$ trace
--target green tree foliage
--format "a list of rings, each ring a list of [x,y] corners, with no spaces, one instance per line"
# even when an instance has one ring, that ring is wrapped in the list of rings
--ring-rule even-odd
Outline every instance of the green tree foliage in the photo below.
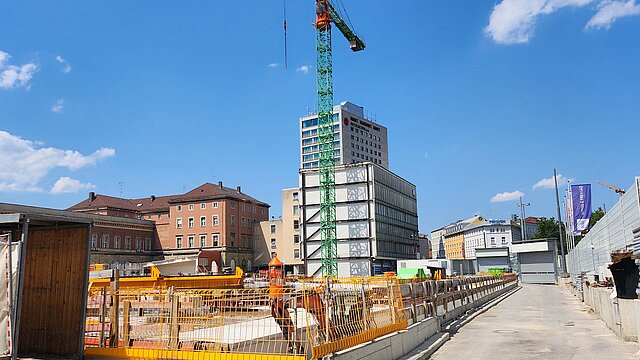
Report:
[[[560,239],[558,231],[558,223],[555,218],[545,218],[543,217],[538,219],[538,228],[536,234],[534,235],[534,239],[545,238],[551,238]],[[593,211],[590,219],[589,228],[592,228],[605,214],[604,210],[599,206],[597,210]],[[586,233],[586,232],[582,235],[577,235],[574,237],[576,245],[580,242]],[[564,224],[562,224],[563,238],[567,236],[565,231]],[[566,244],[566,238],[565,240],[565,254],[567,249]],[[560,251],[559,244],[558,246],[558,251]]]
[[[560,238],[559,233],[558,222],[554,217],[548,218],[542,217],[537,220],[538,228],[534,235],[534,239],[552,238],[557,240],[558,251],[560,254],[560,243],[559,245]],[[565,231],[564,224],[562,224],[563,237],[564,239]],[[565,252],[566,254],[566,242],[564,242]]]
[[[604,210],[600,207],[598,207],[598,209],[592,212],[592,213],[589,224],[589,228],[592,228],[605,214]]]
[[[538,227],[533,239],[550,238],[554,238],[559,239],[559,234],[558,223],[554,217],[549,218],[542,217],[538,219],[537,223]]]

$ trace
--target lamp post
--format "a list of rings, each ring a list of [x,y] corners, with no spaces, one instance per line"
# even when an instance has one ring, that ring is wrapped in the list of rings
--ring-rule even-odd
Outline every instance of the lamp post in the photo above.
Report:
[[[520,225],[521,223],[521,230],[523,241],[527,241],[527,236],[525,218],[525,214],[524,207],[526,206],[530,206],[530,203],[523,203],[522,201],[522,197],[519,198],[519,203],[515,205],[520,208],[521,216]]]

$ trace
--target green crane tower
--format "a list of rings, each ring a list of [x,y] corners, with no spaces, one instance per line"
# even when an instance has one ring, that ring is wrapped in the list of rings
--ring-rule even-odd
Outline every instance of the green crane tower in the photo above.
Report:
[[[328,0],[316,0],[315,8],[317,17],[315,24],[316,32],[317,68],[317,103],[319,152],[320,200],[320,219],[322,270],[322,276],[334,277],[338,275],[337,260],[336,217],[335,188],[334,136],[332,59],[331,22],[338,28],[349,42],[353,52],[365,49],[365,44],[349,27],[343,20]]]

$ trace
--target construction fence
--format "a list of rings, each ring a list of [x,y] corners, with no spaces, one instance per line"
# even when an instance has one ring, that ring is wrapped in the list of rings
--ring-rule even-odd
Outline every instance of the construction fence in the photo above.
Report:
[[[240,289],[159,289],[101,288],[92,290],[89,294],[85,332],[85,353],[86,357],[156,359],[285,359],[289,360],[314,359],[370,341],[380,336],[404,329],[420,318],[435,315],[453,301],[466,301],[515,280],[504,275],[401,284],[394,277],[381,277],[331,280],[303,280],[273,292],[266,288]]]

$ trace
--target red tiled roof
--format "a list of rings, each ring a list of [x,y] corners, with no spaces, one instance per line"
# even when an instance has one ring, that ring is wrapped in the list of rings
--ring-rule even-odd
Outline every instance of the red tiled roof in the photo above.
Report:
[[[95,198],[91,201],[87,198],[67,209],[72,211],[91,210],[107,208],[115,209],[119,209],[142,213],[166,210],[167,212],[171,203],[178,203],[203,200],[229,198],[239,201],[244,201],[263,206],[269,207],[269,205],[234,189],[209,183],[206,183],[182,195],[157,196],[137,199],[127,199],[99,194],[95,194]]]
[[[157,211],[165,209],[168,211],[169,206],[169,200],[176,195],[171,195],[169,196],[154,196],[154,200],[150,197],[138,199],[131,199],[130,201],[139,211],[144,212],[150,212]]]
[[[126,199],[99,194],[95,194],[95,197],[93,201],[91,201],[87,198],[80,202],[67,209],[72,211],[92,209],[109,208],[121,209],[133,211],[139,210],[130,202],[132,201]]]
[[[170,199],[168,203],[179,203],[203,200],[230,198],[240,201],[244,201],[263,206],[269,207],[269,205],[243,193],[237,189],[233,189],[219,185],[221,184],[215,185],[210,183],[206,183],[182,195],[176,196]]]
[[[533,217],[526,217],[525,220],[526,223],[533,223],[533,224],[537,223],[538,219],[539,218]]]

